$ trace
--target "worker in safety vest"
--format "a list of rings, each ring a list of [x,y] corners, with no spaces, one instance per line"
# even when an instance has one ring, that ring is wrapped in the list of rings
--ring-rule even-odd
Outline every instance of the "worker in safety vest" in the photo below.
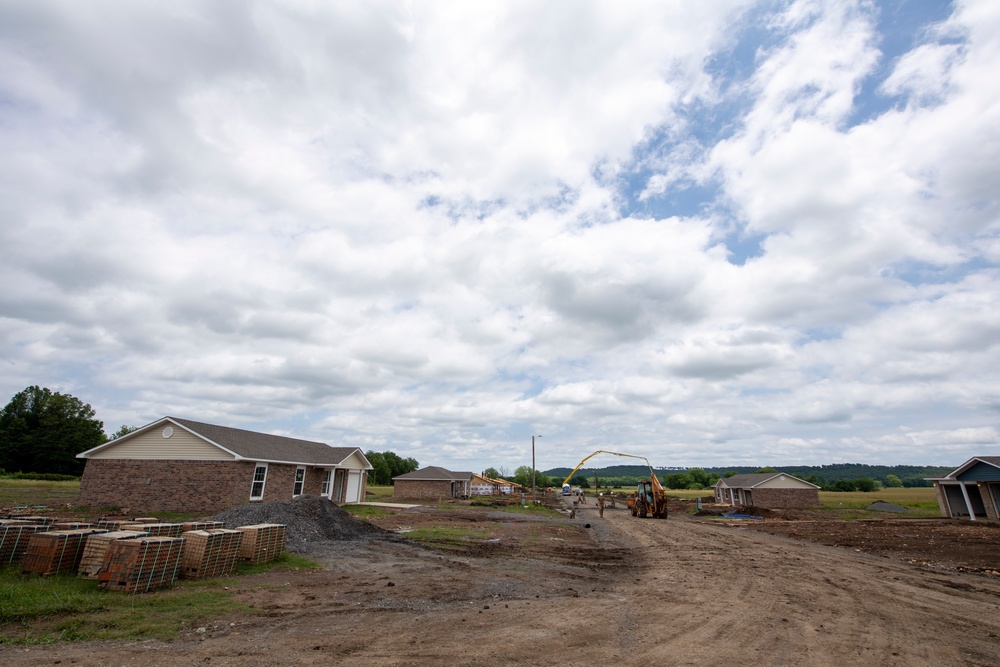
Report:
[[[604,493],[599,493],[597,501],[599,512],[600,517],[603,517],[605,503]]]

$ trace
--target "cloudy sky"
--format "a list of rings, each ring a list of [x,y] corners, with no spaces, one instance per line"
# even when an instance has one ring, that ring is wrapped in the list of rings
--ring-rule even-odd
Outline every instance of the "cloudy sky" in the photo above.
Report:
[[[646,455],[657,466],[861,463],[958,465],[972,455],[1000,453],[1000,4],[994,0],[619,2],[253,2],[40,2],[0,3],[0,401],[33,384],[73,394],[93,406],[109,431],[168,415],[413,456],[422,463],[464,470],[529,464],[534,433],[538,469],[572,465],[597,448]]]

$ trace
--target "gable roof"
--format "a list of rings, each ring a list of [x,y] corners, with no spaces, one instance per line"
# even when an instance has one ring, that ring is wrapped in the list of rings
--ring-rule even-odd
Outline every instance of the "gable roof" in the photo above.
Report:
[[[732,488],[753,488],[761,485],[775,478],[783,476],[801,483],[818,489],[821,487],[786,473],[778,472],[774,473],[765,473],[739,474],[726,478],[721,478],[716,484]]]
[[[356,453],[365,463],[365,469],[373,469],[358,447],[332,447],[324,443],[304,440],[211,424],[167,416],[122,437],[81,453],[76,458],[90,458],[93,453],[121,443],[157,427],[169,423],[185,430],[232,455],[238,460],[318,466],[337,466]]]
[[[473,476],[473,472],[453,472],[438,466],[428,466],[422,469],[391,478],[394,480],[409,480],[413,481],[417,480],[428,481],[470,481]]]
[[[979,456],[970,459],[954,470],[942,477],[938,478],[930,477],[925,479],[930,481],[947,480],[954,480],[964,472],[980,463],[1000,468],[1000,456]]]

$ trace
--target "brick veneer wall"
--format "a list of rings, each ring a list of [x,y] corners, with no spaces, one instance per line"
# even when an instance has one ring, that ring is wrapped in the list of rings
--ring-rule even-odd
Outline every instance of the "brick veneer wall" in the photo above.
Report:
[[[397,498],[444,498],[451,497],[452,482],[445,480],[396,480],[394,484],[393,496]]]
[[[771,488],[757,488],[752,490],[752,499],[754,506],[765,508],[799,508],[819,506],[818,489],[793,489]]]
[[[211,514],[251,502],[250,493],[256,463],[245,461],[193,461],[126,459],[89,459],[86,464],[77,499],[77,503],[94,506],[128,508],[131,513],[141,514],[161,511]],[[270,463],[267,471],[263,498],[258,503],[292,500],[295,472],[298,466]],[[323,468],[307,467],[302,494],[319,496],[322,486]]]

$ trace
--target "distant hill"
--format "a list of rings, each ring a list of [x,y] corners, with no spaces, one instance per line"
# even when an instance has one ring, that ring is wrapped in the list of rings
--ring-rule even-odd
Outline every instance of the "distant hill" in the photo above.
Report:
[[[851,463],[842,463],[817,466],[770,466],[776,469],[804,479],[814,476],[822,486],[831,485],[839,480],[854,480],[862,478],[869,478],[885,482],[887,475],[895,475],[903,482],[904,486],[931,486],[930,482],[925,481],[925,477],[940,477],[954,469],[954,466],[916,466],[908,465],[882,466]],[[603,468],[583,468],[575,474],[592,481],[596,474],[599,479],[609,480],[616,479],[629,479],[629,483],[648,475],[649,468],[643,465],[616,465]],[[702,467],[708,475],[724,476],[729,472],[740,474],[752,473],[764,466]],[[555,481],[561,482],[572,469],[567,467],[561,467],[543,471]],[[686,472],[690,468],[653,468],[659,478],[663,478],[669,475]]]

